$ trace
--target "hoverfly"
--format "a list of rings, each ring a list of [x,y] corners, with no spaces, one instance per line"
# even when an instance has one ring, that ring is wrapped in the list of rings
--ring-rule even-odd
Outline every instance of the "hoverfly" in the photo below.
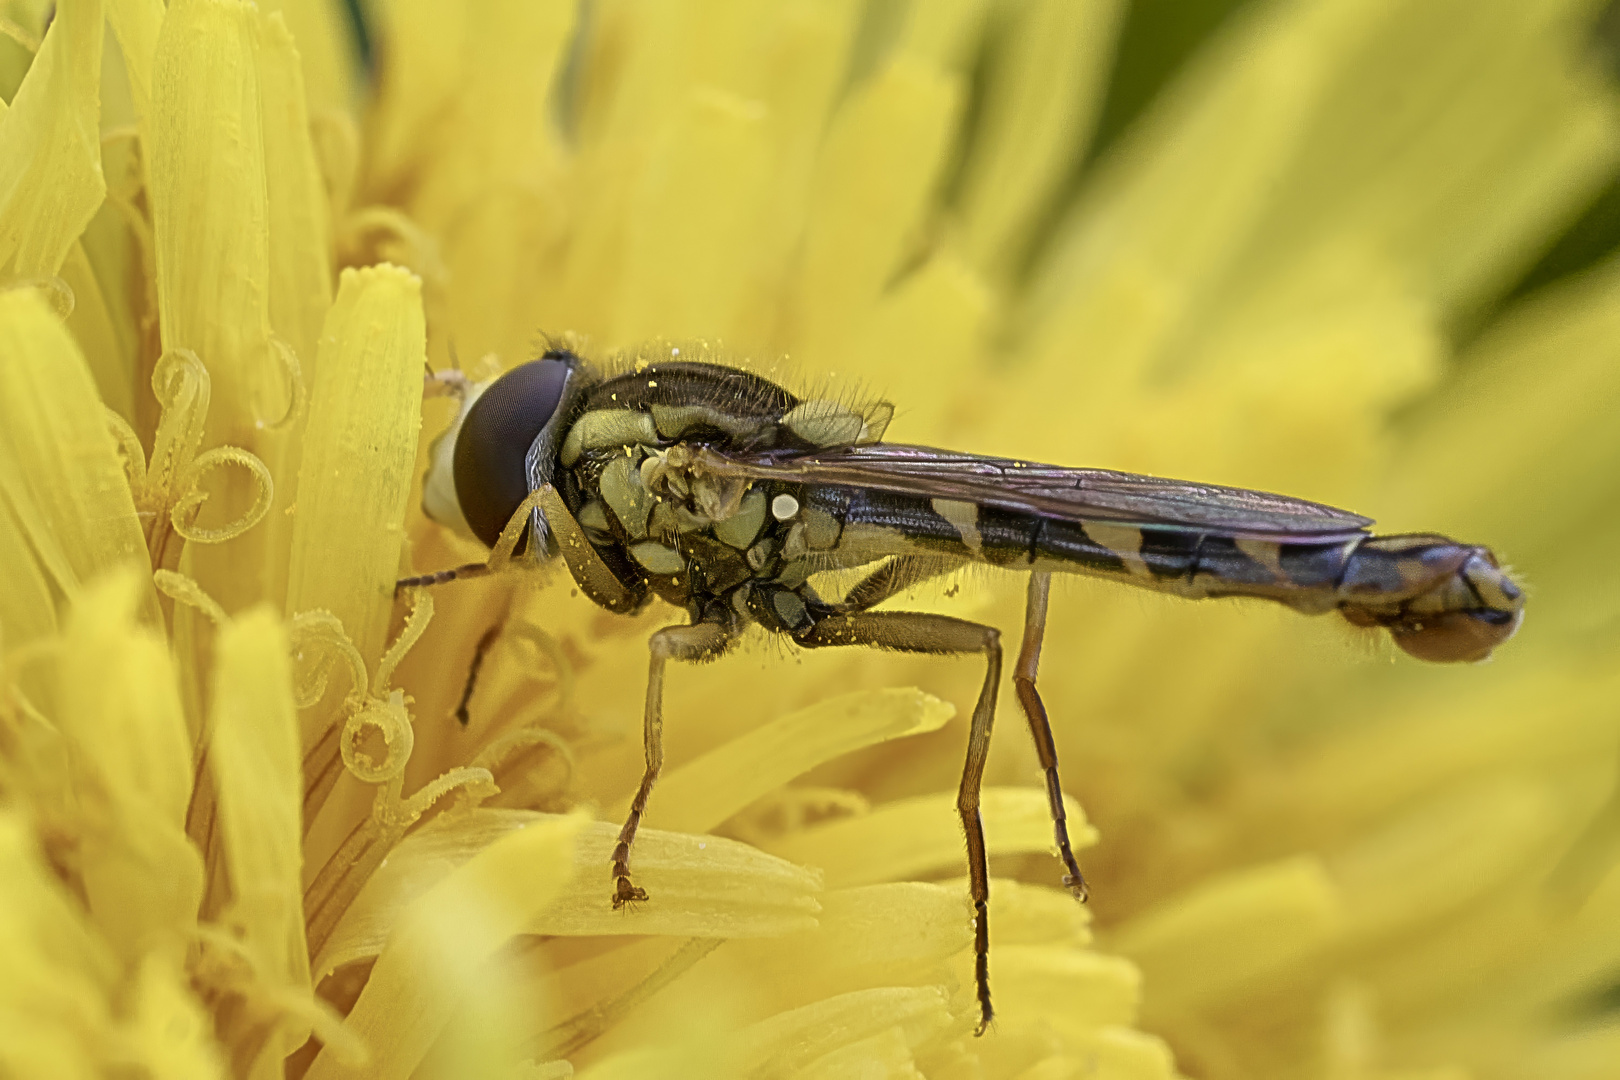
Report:
[[[988,972],[988,869],[978,801],[1001,677],[1002,648],[997,628],[943,615],[870,609],[918,583],[974,562],[1029,573],[1024,634],[1012,678],[1043,767],[1065,885],[1082,900],[1087,888],[1070,846],[1051,730],[1036,684],[1052,573],[1086,573],[1185,597],[1264,597],[1309,614],[1336,611],[1356,626],[1385,628],[1404,651],[1429,661],[1479,661],[1514,634],[1521,617],[1524,595],[1488,549],[1429,534],[1373,536],[1368,519],[1320,504],[1253,491],[1096,469],[1070,469],[880,441],[893,410],[885,402],[860,410],[827,400],[802,401],[765,378],[728,366],[672,357],[609,377],[567,349],[556,348],[486,384],[465,387],[460,415],[436,448],[423,492],[426,513],[493,546],[526,502],[533,507],[523,533],[533,559],[561,558],[585,595],[611,612],[633,613],[655,595],[686,611],[690,622],[653,633],[645,712],[645,770],[612,856],[613,906],[648,899],[631,877],[633,843],[662,763],[660,708],[667,661],[702,662],[718,657],[753,623],[806,647],[863,646],[925,654],[980,654],[986,663],[956,803],[966,835],[975,931],[975,975],[981,1034],[992,1017]],[[841,596],[824,596],[811,583],[813,574],[866,569]],[[486,563],[400,581],[401,589],[486,572]]]

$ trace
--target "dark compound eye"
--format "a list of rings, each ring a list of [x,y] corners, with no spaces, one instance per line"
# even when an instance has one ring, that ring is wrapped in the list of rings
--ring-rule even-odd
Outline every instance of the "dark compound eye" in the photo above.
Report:
[[[457,436],[453,460],[453,475],[458,499],[468,525],[480,540],[492,548],[512,515],[529,492],[526,457],[534,441],[556,411],[573,366],[566,360],[548,356],[522,365],[500,376],[472,405]]]

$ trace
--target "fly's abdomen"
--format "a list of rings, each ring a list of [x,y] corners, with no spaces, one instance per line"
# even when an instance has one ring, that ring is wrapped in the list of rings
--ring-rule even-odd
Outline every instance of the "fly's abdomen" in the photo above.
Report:
[[[818,494],[843,524],[839,547],[856,561],[903,553],[941,555],[1019,570],[1086,574],[1187,597],[1250,597],[1274,600],[1308,615],[1338,610],[1354,625],[1385,627],[1404,651],[1427,661],[1480,660],[1515,631],[1523,608],[1523,591],[1498,565],[1490,550],[1435,535],[1373,536],[1361,532],[1269,539],[1205,530],[1047,517],[962,501],[847,489]]]
[[[1480,661],[1515,632],[1522,615],[1524,594],[1488,549],[1432,534],[1361,536],[1328,543],[1297,540],[1265,541],[1214,536],[1203,539],[1193,581],[1203,595],[1267,596],[1307,614],[1336,609],[1354,625],[1384,627],[1403,650],[1418,658],[1435,662]]]
[[[1351,552],[1366,537],[1359,533],[1314,543],[1247,540],[1196,529],[1143,526],[1110,521],[1056,518],[943,498],[926,499],[883,492],[844,490],[834,512],[844,524],[841,546],[856,555],[872,558],[890,554],[932,554],[982,562],[1012,570],[1031,570],[1099,576],[1182,596],[1251,596],[1277,599],[1309,613],[1337,607],[1335,591]]]
[[[1485,547],[1460,544],[1438,535],[1416,534],[1369,538],[1358,547],[1341,586],[1339,609],[1346,619],[1357,625],[1386,627],[1400,648],[1421,659],[1442,662],[1482,660],[1517,630],[1525,599],[1522,588],[1500,567],[1493,553]]]
[[[837,553],[849,565],[898,554],[926,555],[982,562],[1015,570],[1045,569],[1114,577],[1129,577],[1129,569],[1116,553],[1087,534],[1081,524],[943,498],[923,498],[875,490],[821,489],[810,494],[811,505],[823,505],[841,524]]]

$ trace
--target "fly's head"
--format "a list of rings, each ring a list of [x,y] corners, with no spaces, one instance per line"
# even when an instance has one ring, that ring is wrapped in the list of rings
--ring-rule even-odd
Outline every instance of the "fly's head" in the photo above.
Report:
[[[424,481],[423,510],[429,518],[493,547],[520,504],[535,490],[553,481],[559,452],[573,407],[598,377],[581,359],[565,349],[552,349],[537,360],[516,367],[490,382],[467,386],[457,418],[431,448],[429,468]],[[550,531],[543,511],[535,509],[532,524],[537,542],[528,547],[536,558],[546,558]]]

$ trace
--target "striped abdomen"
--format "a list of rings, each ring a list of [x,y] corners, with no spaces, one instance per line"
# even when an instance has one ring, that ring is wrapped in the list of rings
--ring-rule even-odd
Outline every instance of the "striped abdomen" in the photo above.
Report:
[[[1386,627],[1401,647],[1422,660],[1481,660],[1516,630],[1523,604],[1523,592],[1499,567],[1490,550],[1434,535],[1373,536],[1363,531],[1268,539],[1207,530],[1045,517],[949,499],[928,499],[864,489],[828,488],[808,493],[808,508],[820,508],[844,525],[837,543],[838,561],[852,564],[898,553],[935,554],[962,558],[1016,570],[1042,570],[1100,576],[1189,598],[1240,596],[1273,599],[1305,614],[1337,610],[1355,625]]]

